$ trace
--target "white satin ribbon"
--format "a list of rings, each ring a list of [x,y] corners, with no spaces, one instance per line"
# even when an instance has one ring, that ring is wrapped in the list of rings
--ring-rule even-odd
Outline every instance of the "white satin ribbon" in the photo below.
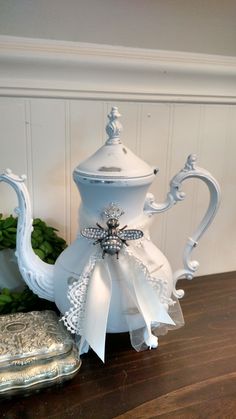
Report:
[[[94,350],[104,363],[105,346],[105,342],[110,305],[112,294],[112,285],[113,281],[118,281],[121,301],[120,307],[125,321],[127,325],[127,329],[132,333],[141,328],[136,319],[140,318],[140,313],[143,320],[142,326],[151,334],[151,330],[153,325],[157,327],[161,324],[175,326],[175,323],[168,313],[167,305],[163,298],[163,290],[165,285],[163,280],[157,277],[158,271],[158,267],[153,268],[154,261],[149,261],[153,271],[155,271],[155,277],[151,276],[143,260],[147,255],[141,243],[140,249],[133,244],[127,249],[122,249],[117,260],[115,256],[106,255],[102,260],[101,249],[96,250],[96,255],[93,249],[88,262],[79,278],[71,285],[68,293],[68,297],[72,305],[69,311],[64,315],[63,320],[69,330],[81,336],[81,347],[87,344]],[[136,350],[140,350],[145,338],[140,335],[137,343],[133,345]]]
[[[84,328],[83,337],[97,354],[104,363],[105,348],[106,328],[112,290],[112,281],[109,272],[106,268],[106,264],[103,263],[103,259],[97,262],[88,287],[85,308],[83,330]]]

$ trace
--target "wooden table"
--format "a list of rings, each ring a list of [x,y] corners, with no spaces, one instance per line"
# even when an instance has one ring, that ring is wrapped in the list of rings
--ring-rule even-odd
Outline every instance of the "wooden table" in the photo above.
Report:
[[[10,400],[3,400],[0,404],[0,417],[5,419],[68,418],[106,418],[184,418],[188,419],[197,418],[231,419],[236,418],[236,272],[197,278],[191,282],[181,281],[180,285],[187,292],[181,303],[186,323],[185,327],[171,332],[159,339],[159,349],[137,353],[132,349],[127,334],[107,336],[106,361],[105,366],[92,351],[84,356],[81,370],[73,380],[60,386],[44,389],[39,393],[24,397],[15,396]]]

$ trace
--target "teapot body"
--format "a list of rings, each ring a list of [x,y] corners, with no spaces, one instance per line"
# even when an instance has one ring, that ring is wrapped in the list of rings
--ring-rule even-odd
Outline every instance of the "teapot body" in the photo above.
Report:
[[[138,329],[145,326],[145,322],[142,314],[138,312],[137,308],[133,300],[133,294],[130,288],[129,280],[132,274],[133,262],[129,263],[129,258],[122,257],[122,252],[117,260],[115,256],[105,255],[103,263],[108,263],[111,283],[111,296],[106,327],[106,332],[111,333],[130,332],[130,327],[127,321],[127,310],[133,310],[132,317],[133,328]],[[81,276],[86,266],[89,257],[95,249],[100,252],[100,244],[95,245],[79,234],[76,239],[59,257],[56,262],[54,270],[55,283],[54,284],[54,295],[56,304],[62,314],[68,312],[71,306],[71,301],[66,297],[69,293],[69,288],[73,281],[81,281]],[[144,233],[142,241],[135,250],[137,258],[141,263],[141,265],[146,267],[154,276],[158,276],[158,285],[160,288],[160,292],[165,300],[167,310],[168,308],[168,302],[171,298],[173,289],[173,277],[171,268],[169,262],[160,250],[151,241],[149,235],[149,230],[152,219],[143,214],[137,214],[135,225],[141,228]],[[96,306],[96,296],[101,295],[101,291],[99,281],[94,281],[93,292],[95,296],[94,303]],[[81,205],[80,212],[79,224],[83,225],[88,216]],[[132,222],[132,220],[127,215],[126,220]],[[92,310],[96,308],[93,306]]]
[[[85,227],[96,228],[98,222],[104,229],[107,225],[104,216],[104,209],[108,208],[111,203],[122,209],[122,215],[119,221],[120,228],[124,227],[142,230],[143,236],[141,243],[130,243],[123,247],[135,252],[135,257],[139,262],[143,269],[147,269],[155,276],[157,272],[160,291],[168,309],[168,302],[171,298],[173,285],[171,268],[166,258],[162,253],[150,240],[149,231],[152,219],[150,214],[144,213],[144,208],[147,192],[155,176],[154,172],[145,177],[130,179],[94,178],[78,175],[75,169],[73,176],[78,188],[82,201],[79,210],[79,229],[76,240],[68,247],[58,259],[55,266],[55,276],[56,280],[54,285],[55,301],[61,313],[65,314],[70,310],[71,300],[64,297],[69,295],[69,288],[73,281],[81,281],[81,276],[86,268],[89,258],[96,250],[101,253],[100,243],[94,245],[94,241],[88,240],[80,234]],[[106,332],[117,333],[130,331],[130,325],[127,321],[127,311],[133,310],[132,319],[132,327],[137,329],[145,326],[145,320],[137,308],[138,302],[134,303],[133,298],[135,291],[128,289],[132,286],[128,279],[132,276],[133,261],[130,255],[121,253],[119,259],[115,256],[105,255],[103,261],[109,274],[110,285],[111,289],[108,316],[106,324]],[[98,279],[93,286],[93,294],[98,296],[101,292]]]

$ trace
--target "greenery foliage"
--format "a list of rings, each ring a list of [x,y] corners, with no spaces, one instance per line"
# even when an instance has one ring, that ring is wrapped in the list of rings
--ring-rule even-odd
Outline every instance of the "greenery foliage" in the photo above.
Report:
[[[66,243],[65,240],[58,236],[55,228],[48,226],[45,222],[38,218],[33,221],[34,229],[31,236],[31,241],[33,250],[41,259],[47,263],[54,264],[57,258],[66,247]],[[38,297],[27,287],[21,292],[13,292],[6,288],[2,289],[0,293],[0,314],[12,313],[21,311],[22,312],[35,310],[56,309],[56,306],[52,303]],[[7,249],[15,249],[16,245],[17,218],[13,217],[12,215],[4,219],[0,213],[0,250]]]
[[[46,310],[52,310],[56,311],[57,309],[54,303],[48,301],[40,298],[35,294],[27,287],[23,291],[19,292],[14,292],[6,288],[2,288],[0,295],[0,315],[11,313],[20,312],[27,312],[37,310],[37,311]]]
[[[66,248],[66,244],[65,240],[60,237],[56,234],[56,229],[47,225],[45,222],[38,218],[33,220],[33,225],[34,229],[32,233],[31,239],[32,247],[37,255],[44,261],[48,263],[53,264],[62,251]],[[13,217],[12,215],[4,219],[0,213],[0,251],[7,248],[14,249],[16,245],[17,218]]]

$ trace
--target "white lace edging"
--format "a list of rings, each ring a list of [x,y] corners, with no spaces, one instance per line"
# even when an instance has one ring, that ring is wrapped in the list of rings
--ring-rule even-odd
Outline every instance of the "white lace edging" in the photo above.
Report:
[[[85,314],[85,308],[89,283],[97,262],[102,260],[101,251],[98,251],[94,256],[90,256],[89,260],[82,273],[76,278],[71,278],[72,282],[69,286],[68,289],[67,297],[71,304],[70,310],[66,311],[61,320],[62,320],[67,328],[71,333],[83,336],[84,332],[84,327],[83,329]],[[132,262],[142,271],[146,280],[152,287],[160,302],[169,306],[176,304],[172,299],[168,297],[168,284],[167,280],[153,276],[149,273],[148,269],[139,257],[136,257],[130,247],[123,250],[124,254],[132,258]]]
[[[150,274],[148,269],[141,259],[134,255],[131,249],[127,248],[123,250],[126,253],[134,259],[134,263],[138,266],[143,273],[147,281],[152,287],[154,291],[158,294],[159,300],[161,303],[170,305],[174,305],[176,303],[169,297],[168,296],[168,282],[166,279],[160,278],[153,276]],[[162,267],[160,266],[159,270]],[[142,247],[142,242],[141,245]]]
[[[69,331],[74,334],[83,335],[83,327],[85,315],[85,305],[87,296],[87,292],[89,281],[93,272],[97,261],[101,260],[101,255],[97,255],[90,257],[89,261],[82,273],[78,278],[74,278],[73,282],[69,285],[68,290],[67,297],[71,304],[69,311],[66,311],[64,315],[61,320],[62,320]]]

